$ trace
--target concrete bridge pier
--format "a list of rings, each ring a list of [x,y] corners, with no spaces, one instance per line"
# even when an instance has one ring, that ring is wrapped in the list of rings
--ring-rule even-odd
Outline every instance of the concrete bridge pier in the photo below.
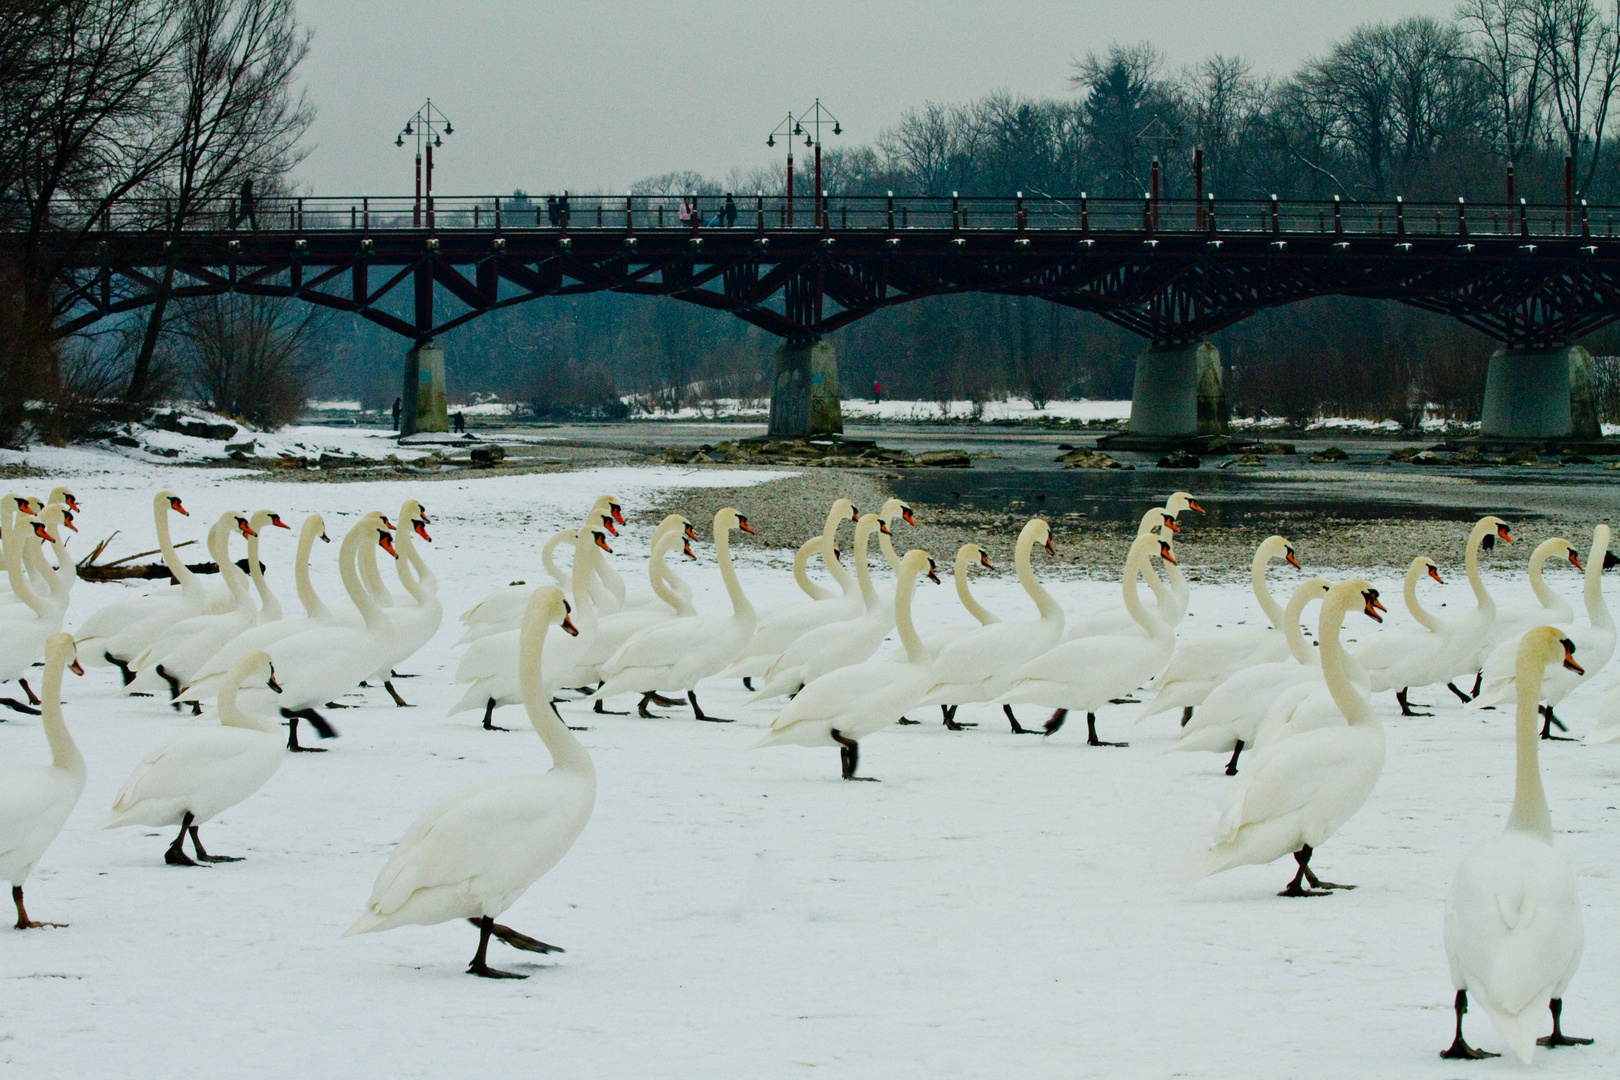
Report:
[[[1590,371],[1591,355],[1584,347],[1571,345],[1537,348],[1503,348],[1495,352],[1489,360],[1479,436],[1485,439],[1525,440],[1582,438],[1597,439],[1601,435]]]
[[[414,345],[406,354],[404,370],[400,437],[423,433],[445,433],[449,431],[443,350],[428,338]]]
[[[1128,436],[1156,440],[1188,439],[1225,433],[1228,419],[1219,352],[1213,342],[1151,345],[1137,356]]]
[[[838,380],[836,354],[832,345],[822,340],[805,342],[785,342],[774,354],[774,381],[768,432],[769,438],[800,439],[820,435],[843,434]]]

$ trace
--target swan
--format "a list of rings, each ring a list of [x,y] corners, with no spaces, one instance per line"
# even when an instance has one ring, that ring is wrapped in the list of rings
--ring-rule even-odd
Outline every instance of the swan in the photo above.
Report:
[[[180,830],[164,855],[166,864],[192,866],[197,863],[183,851],[188,832],[198,861],[214,863],[242,861],[237,857],[208,854],[200,843],[199,826],[256,793],[278,771],[285,754],[279,721],[274,716],[244,712],[238,705],[238,693],[247,682],[262,684],[273,693],[280,693],[269,655],[256,649],[239,657],[221,679],[217,705],[218,724],[193,728],[147,753],[128,777],[99,830],[139,825],[157,827],[178,825]]]
[[[1011,688],[997,699],[1004,704],[1032,703],[1055,709],[1044,730],[1049,737],[1061,728],[1070,709],[1086,712],[1089,746],[1122,746],[1126,743],[1107,743],[1097,739],[1095,712],[1111,699],[1132,691],[1161,669],[1176,645],[1172,628],[1145,608],[1138,591],[1138,576],[1145,569],[1154,550],[1170,565],[1176,563],[1167,543],[1154,534],[1136,537],[1127,560],[1122,585],[1124,603],[1140,629],[1140,633],[1090,637],[1063,642],[1015,670]]]
[[[1258,546],[1251,565],[1251,583],[1256,600],[1270,626],[1235,626],[1222,629],[1179,644],[1164,669],[1148,684],[1156,693],[1137,717],[1137,721],[1178,706],[1183,709],[1183,725],[1189,720],[1193,711],[1215,687],[1245,667],[1287,659],[1288,645],[1279,628],[1284,612],[1269,593],[1265,573],[1270,562],[1281,558],[1299,570],[1299,564],[1292,545],[1283,537],[1272,535]]]
[[[1552,848],[1553,832],[1538,760],[1537,707],[1546,666],[1562,661],[1562,669],[1578,674],[1582,670],[1573,657],[1577,646],[1555,628],[1543,625],[1526,633],[1516,650],[1516,773],[1514,801],[1504,833],[1475,847],[1463,859],[1453,877],[1445,908],[1444,941],[1454,987],[1455,1039],[1441,1057],[1474,1059],[1498,1055],[1470,1048],[1462,1036],[1462,1019],[1468,1008],[1470,991],[1508,1046],[1528,1065],[1537,1044],[1551,1047],[1592,1043],[1591,1039],[1565,1036],[1561,1029],[1562,996],[1579,966],[1584,944],[1582,909],[1570,865]],[[1551,1012],[1553,1028],[1551,1035],[1535,1038],[1543,1008]]]
[[[347,533],[339,549],[339,566],[343,584],[363,620],[359,628],[339,624],[318,625],[268,644],[264,650],[270,657],[283,692],[271,699],[269,689],[246,689],[238,695],[244,712],[277,711],[290,721],[287,749],[298,752],[319,750],[297,744],[297,720],[307,718],[323,738],[336,734],[317,708],[350,690],[376,668],[389,649],[393,624],[360,583],[356,564],[361,546],[376,543],[392,556],[396,552],[383,514],[373,511],[363,516]]]
[[[64,724],[60,695],[64,669],[82,675],[71,636],[57,631],[45,641],[40,707],[43,728],[53,756],[51,765],[0,765],[0,876],[12,883],[12,896],[17,912],[16,930],[67,925],[31,921],[25,907],[23,885],[40,857],[55,839],[83,793],[87,775],[85,761]]]
[[[703,713],[694,692],[698,682],[719,672],[734,659],[755,630],[756,615],[737,578],[730,555],[729,532],[734,529],[754,533],[745,516],[729,506],[715,513],[713,531],[718,565],[733,609],[731,616],[695,616],[647,628],[633,636],[600,668],[604,683],[589,697],[593,703],[632,690],[644,694],[637,711],[648,717],[646,704],[660,690],[685,690],[697,720],[729,722]]]
[[[808,575],[808,563],[811,558],[821,554],[823,539],[818,535],[806,540],[795,553],[793,568],[795,582],[803,593],[813,601],[832,599],[841,595],[812,580]]]
[[[34,498],[12,494],[0,501],[0,540],[20,514],[38,518],[47,507],[58,505],[62,508],[59,522],[76,532],[78,528],[73,523],[73,514],[80,511],[79,503],[67,488],[55,487],[43,502]],[[49,592],[65,605],[65,593],[77,579],[76,570],[71,562],[66,560],[66,552],[58,537],[53,536],[53,544],[56,549],[57,563],[54,567],[45,562],[37,548],[25,547],[29,557],[25,569],[36,592]],[[26,611],[26,605],[11,592],[9,580],[0,577],[0,618],[11,608],[21,609],[14,613],[21,615]]]
[[[1285,607],[1282,629],[1289,645],[1289,659],[1256,665],[1237,672],[1214,689],[1195,712],[1171,750],[1231,752],[1225,775],[1236,775],[1238,760],[1244,749],[1255,744],[1257,730],[1273,702],[1292,687],[1308,681],[1314,683],[1320,679],[1320,664],[1315,649],[1306,642],[1299,623],[1307,603],[1324,598],[1332,585],[1326,578],[1312,577],[1298,586]]]
[[[529,599],[535,587],[521,581],[493,590],[458,618],[468,628],[455,645],[469,644],[483,637],[518,630]],[[557,581],[567,597],[573,597],[572,573],[565,578],[553,559],[553,551],[561,543],[578,544],[580,530],[564,529],[549,537],[542,550],[542,562],[547,574]],[[592,505],[585,518],[586,541],[590,542],[589,531],[603,526],[616,536],[615,517],[622,523],[622,513],[614,496],[601,496]],[[620,579],[617,594],[608,591],[602,584],[603,578],[597,574],[589,576],[591,601],[604,612],[617,610],[625,587]]]
[[[1498,538],[1508,543],[1513,542],[1507,523],[1496,516],[1485,516],[1472,527],[1465,549],[1465,569],[1477,602],[1474,609],[1446,619],[1448,644],[1442,663],[1447,686],[1465,705],[1480,692],[1483,680],[1483,652],[1496,616],[1496,607],[1479,574],[1478,562],[1480,549],[1490,550]],[[1477,680],[1472,694],[1466,694],[1455,685],[1455,677],[1474,673]]]
[[[279,600],[269,586],[263,574],[263,566],[259,558],[261,539],[267,527],[275,527],[290,531],[290,527],[273,511],[261,510],[256,512],[248,519],[252,534],[247,539],[247,561],[249,578],[259,597],[260,607],[255,620],[257,625],[279,622],[285,617]]]
[[[13,592],[26,608],[27,615],[0,620],[0,682],[18,681],[30,704],[25,705],[11,698],[0,698],[0,704],[19,712],[36,714],[40,699],[27,683],[27,673],[35,662],[45,655],[47,641],[61,629],[65,607],[55,604],[49,596],[38,593],[30,583],[24,570],[23,548],[34,541],[16,523],[3,539],[6,569]],[[45,521],[37,519],[32,524],[34,536],[41,540],[52,540]]]
[[[934,660],[935,682],[918,705],[951,705],[994,700],[1011,688],[1012,674],[1019,664],[1051,649],[1061,639],[1065,612],[1037,580],[1031,566],[1031,552],[1038,543],[1050,554],[1055,554],[1048,523],[1042,518],[1031,518],[1021,530],[1015,549],[1015,568],[1021,584],[1036,606],[1039,617],[1031,621],[999,622],[974,628],[943,648]],[[1009,705],[1002,705],[1014,734],[1039,733],[1022,727]]]
[[[400,511],[400,529],[396,531],[396,574],[412,603],[391,606],[384,612],[392,625],[390,644],[382,663],[364,681],[379,679],[397,707],[409,707],[393,685],[394,669],[423,648],[437,632],[442,620],[443,606],[437,596],[436,578],[416,549],[415,536],[431,544],[426,512],[418,501],[412,499],[405,502]],[[375,549],[368,546],[363,557],[374,567]]]
[[[1484,651],[1487,656],[1504,642],[1512,642],[1514,648],[1527,630],[1540,625],[1568,625],[1575,616],[1574,609],[1567,599],[1548,586],[1544,579],[1544,564],[1554,556],[1565,558],[1578,571],[1583,569],[1578,550],[1570,541],[1562,537],[1554,537],[1540,543],[1531,554],[1528,571],[1531,588],[1536,598],[1536,603],[1514,605],[1498,609]]]
[[[245,631],[223,645],[199,666],[199,673],[181,694],[181,701],[199,702],[215,695],[224,675],[241,656],[266,648],[271,643],[316,627],[333,624],[336,619],[314,590],[309,575],[309,557],[315,541],[331,542],[325,531],[323,518],[318,514],[310,514],[304,520],[297,545],[294,567],[296,590],[306,614],[303,620],[284,619],[271,623],[263,623]]]
[[[817,544],[827,567],[841,586],[841,592],[820,600],[794,600],[759,615],[754,633],[738,658],[719,674],[719,678],[742,678],[751,690],[751,679],[763,676],[795,640],[820,627],[858,617],[863,609],[863,594],[853,579],[839,567],[833,552],[837,528],[846,520],[859,521],[860,517],[850,500],[840,497],[829,508],[822,534],[806,544]],[[796,576],[802,573],[796,561]]]
[[[793,640],[764,674],[764,682],[748,701],[752,703],[783,694],[792,694],[829,671],[866,661],[879,649],[885,636],[894,625],[895,611],[892,603],[885,603],[873,585],[867,560],[870,539],[875,534],[886,534],[889,523],[876,514],[865,514],[856,525],[853,547],[855,573],[865,609],[855,617],[819,626]]]
[[[365,912],[343,934],[349,936],[411,924],[432,925],[463,917],[480,927],[479,945],[467,973],[485,977],[525,978],[487,966],[486,955],[491,935],[519,949],[543,953],[561,950],[494,922],[565,855],[588,823],[594,806],[596,783],[593,759],[555,712],[542,685],[542,657],[550,625],[572,629],[562,591],[547,585],[533,592],[521,627],[523,698],[531,723],[552,757],[553,768],[545,774],[483,779],[451,791],[433,802],[405,833],[377,878]]]
[[[1151,600],[1142,600],[1150,612],[1173,630],[1185,616],[1190,598],[1190,586],[1176,562],[1167,564],[1168,586],[1153,572],[1150,561],[1143,575],[1153,595]],[[1123,605],[1112,605],[1065,626],[1064,641],[1093,636],[1112,636],[1120,633],[1141,634],[1141,628]],[[1176,521],[1180,514],[1189,510],[1204,514],[1204,508],[1186,492],[1174,492],[1163,506],[1150,509],[1139,522],[1137,537],[1159,529],[1162,535],[1180,531]]]
[[[229,556],[229,541],[232,530],[239,531],[246,538],[254,537],[255,531],[248,516],[236,511],[226,511],[218,520],[209,533],[209,550],[235,601],[233,607],[222,613],[197,615],[169,625],[131,665],[137,672],[136,678],[124,688],[127,694],[158,692],[166,683],[171,703],[178,709],[180,692],[200,671],[201,665],[224,643],[258,623],[258,613],[249,594],[249,579]]]
[[[1346,722],[1345,715],[1326,681],[1319,662],[1314,671],[1277,695],[1256,728],[1250,748],[1256,754],[1277,742],[1311,730],[1328,727],[1343,727]],[[1362,698],[1370,698],[1369,679],[1353,655],[1346,654],[1344,665],[1346,679]],[[1379,613],[1387,610],[1380,600],[1377,588],[1366,592],[1363,613],[1377,622],[1383,622]],[[1342,631],[1342,621],[1331,626],[1326,622],[1327,612],[1325,606],[1319,614],[1318,638],[1323,640],[1331,633],[1337,641]]]
[[[1403,716],[1410,717],[1434,714],[1414,712],[1408,698],[1409,689],[1445,680],[1450,673],[1443,667],[1448,649],[1449,624],[1424,609],[1417,596],[1417,584],[1425,574],[1441,585],[1445,584],[1433,560],[1423,555],[1412,560],[1404,579],[1403,593],[1406,606],[1417,625],[1394,627],[1380,630],[1359,644],[1351,654],[1367,675],[1369,691],[1376,693],[1394,690]]]
[[[934,680],[931,664],[914,627],[911,608],[918,576],[924,574],[937,581],[934,562],[925,550],[911,549],[902,558],[896,592],[895,621],[906,659],[871,660],[837,669],[808,683],[773,721],[769,732],[753,748],[790,744],[805,746],[839,746],[844,780],[874,780],[856,776],[860,739],[894,723],[926,692]]]
[[[76,566],[68,555],[62,533],[64,527],[77,532],[70,510],[63,503],[51,503],[38,510],[25,528],[19,524],[15,526],[22,535],[20,552],[30,588],[57,613],[54,617],[59,624],[68,607],[72,586],[77,580]],[[0,620],[37,618],[35,610],[13,592],[8,592],[6,603],[0,605]],[[47,560],[43,552],[44,543],[53,548],[55,563]],[[27,531],[32,531],[42,544],[28,542]],[[5,577],[8,590],[10,586],[8,573]]]
[[[33,517],[42,506],[36,506],[36,501],[30,497],[14,493],[10,493],[0,498],[0,545],[19,519],[24,516]],[[7,579],[0,588],[0,603],[9,606],[22,603],[11,591],[8,574]],[[36,584],[36,591],[43,587]]]
[[[1616,626],[1602,593],[1602,575],[1605,569],[1620,564],[1620,560],[1608,551],[1612,533],[1607,525],[1599,524],[1593,529],[1593,539],[1584,573],[1584,601],[1589,625],[1580,628],[1571,622],[1560,628],[1565,637],[1573,641],[1584,659],[1583,674],[1574,674],[1568,669],[1554,670],[1541,684],[1541,713],[1544,718],[1542,738],[1565,739],[1550,732],[1553,725],[1567,731],[1556,716],[1555,708],[1568,694],[1605,667],[1615,652]],[[1504,644],[1488,657],[1482,669],[1485,688],[1469,707],[1477,708],[1505,701],[1514,694],[1515,667],[1509,668],[1509,644]]]
[[[994,569],[985,550],[977,544],[971,542],[960,546],[955,559],[953,576],[959,602],[983,627],[1000,621],[999,617],[982,606],[972,594],[968,582],[968,569],[975,563],[987,569]],[[942,649],[974,629],[973,624],[961,624],[934,629],[920,636],[921,648],[929,660],[935,659]],[[960,723],[955,720],[955,706],[940,705],[944,726],[953,731],[960,731],[977,724]],[[896,662],[907,662],[908,654],[902,645],[890,653],[890,659]],[[905,724],[917,724],[902,717],[899,722]]]
[[[484,730],[509,731],[492,723],[495,708],[523,702],[523,690],[520,676],[521,630],[509,630],[473,641],[458,663],[455,682],[471,684],[449,711],[450,715],[482,707]],[[573,609],[579,616],[577,635],[553,633],[552,662],[548,665],[546,688],[549,696],[566,687],[582,687],[595,680],[594,673],[579,670],[581,661],[594,643],[600,626],[593,597],[585,582],[597,573],[601,560],[593,547],[611,553],[604,531],[580,529],[577,534],[572,569],[574,594],[582,599]]]
[[[176,587],[167,587],[134,599],[107,604],[90,616],[79,628],[76,640],[83,661],[92,666],[110,665],[119,669],[126,685],[136,677],[129,664],[148,647],[165,628],[183,619],[203,613],[208,601],[208,595],[202,583],[178,555],[170,537],[169,514],[189,515],[178,495],[164,489],[153,497],[154,522],[162,558]]]
[[[648,566],[649,584],[665,603],[661,608],[636,608],[612,613],[599,620],[596,637],[577,665],[587,676],[586,682],[600,681],[600,668],[631,637],[644,628],[696,614],[689,587],[664,561],[669,552],[679,548],[687,559],[696,560],[689,541],[695,535],[689,522],[679,514],[667,516],[656,531]],[[601,701],[592,708],[599,713],[608,713]]]
[[[1364,580],[1352,579],[1334,584],[1323,604],[1320,650],[1323,676],[1348,724],[1304,732],[1254,754],[1248,767],[1229,782],[1219,801],[1220,814],[1204,877],[1245,864],[1266,864],[1292,852],[1299,869],[1282,896],[1312,896],[1347,887],[1320,881],[1308,866],[1312,854],[1363,806],[1381,774],[1385,753],[1384,727],[1348,677],[1346,667],[1348,658],[1339,639],[1339,628],[1348,609],[1359,603],[1368,614],[1373,614],[1377,594]]]

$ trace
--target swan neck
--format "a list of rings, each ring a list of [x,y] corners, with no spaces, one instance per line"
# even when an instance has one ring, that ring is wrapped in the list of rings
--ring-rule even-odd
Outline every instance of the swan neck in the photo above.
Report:
[[[954,569],[954,584],[959,600],[965,609],[982,625],[989,625],[998,621],[998,618],[979,603],[970,591],[969,578],[969,566],[970,560],[969,555],[958,553]]]
[[[1348,673],[1348,657],[1340,638],[1343,622],[1353,598],[1358,602],[1361,598],[1359,591],[1351,590],[1347,596],[1330,596],[1323,604],[1319,633],[1322,672],[1332,699],[1351,727],[1372,721],[1372,714],[1366,701],[1353,684]]]
[[[678,528],[670,531],[656,540],[649,558],[648,571],[650,587],[662,602],[678,613],[682,611],[681,598],[669,584],[668,577],[671,572],[665,560],[668,552],[674,545],[672,537],[678,539],[683,535]]]
[[[729,548],[729,529],[717,523],[714,529],[714,540],[720,572],[733,608],[733,617],[745,620],[752,624],[756,614],[735,573]]]
[[[163,560],[173,578],[183,589],[193,590],[201,587],[200,582],[179,556],[172,542],[170,530],[170,516],[172,508],[165,496],[159,495],[154,499],[154,520]]]
[[[550,577],[561,587],[568,587],[568,581],[556,563],[554,557],[555,548],[565,540],[571,540],[575,538],[575,530],[563,529],[552,535],[542,547],[541,557],[544,568]]]
[[[344,587],[352,602],[360,613],[368,630],[377,630],[384,626],[384,616],[380,607],[362,583],[358,569],[361,553],[361,547],[368,539],[367,534],[377,527],[375,518],[368,517],[352,528],[345,537],[340,553],[340,573]]]
[[[28,541],[20,524],[14,523],[13,527],[7,530],[3,538],[7,572],[13,593],[42,619],[48,615],[48,604],[32,587],[24,570],[22,553]]]
[[[1064,620],[1063,609],[1042,586],[1034,575],[1031,563],[1031,555],[1035,542],[1034,531],[1026,531],[1020,535],[1015,554],[1015,568],[1021,584],[1035,604],[1042,620],[1056,621],[1061,627]]]
[[[1307,589],[1301,587],[1291,598],[1284,612],[1282,630],[1291,655],[1300,665],[1313,666],[1313,651],[1304,636],[1301,626],[1301,620],[1304,609],[1313,597]]]
[[[1613,628],[1614,623],[1602,593],[1602,575],[1609,544],[1608,536],[1601,532],[1594,538],[1584,576],[1583,598],[1590,624],[1595,627]]]
[[[1272,557],[1263,545],[1254,558],[1251,569],[1251,585],[1258,604],[1273,626],[1280,630],[1284,612],[1269,591],[1267,579],[1267,570]]]
[[[1148,612],[1141,599],[1138,587],[1138,574],[1146,569],[1150,573],[1150,552],[1157,539],[1150,537],[1137,541],[1128,560],[1122,586],[1124,606],[1134,621],[1153,638],[1158,637],[1168,629],[1165,623]]]
[[[571,573],[574,608],[579,618],[581,634],[595,629],[598,616],[595,602],[590,593],[589,582],[592,575],[602,576],[602,568],[606,566],[606,561],[601,551],[595,547],[593,531],[580,529],[576,538]]]
[[[1531,586],[1539,604],[1546,609],[1552,609],[1558,604],[1559,598],[1547,584],[1544,579],[1544,565],[1553,552],[1555,542],[1550,541],[1539,546],[1533,553],[1530,561],[1528,574]]]
[[[1516,768],[1515,797],[1506,829],[1533,834],[1550,845],[1552,841],[1552,825],[1539,765],[1540,717],[1538,706],[1546,667],[1531,655],[1518,660],[1515,680],[1517,697],[1515,714],[1516,730]]]
[[[895,603],[895,619],[897,631],[906,653],[908,662],[916,664],[924,663],[928,657],[922,641],[916,631],[912,616],[912,605],[921,569],[908,573],[904,567],[896,586]]]
[[[377,545],[370,545],[358,552],[357,567],[365,589],[371,594],[379,607],[394,607],[394,599],[382,577],[377,562]]]
[[[396,533],[396,547],[400,557],[396,562],[396,574],[402,586],[419,607],[431,600],[436,588],[436,580],[416,547],[413,526],[406,521]]]
[[[278,599],[270,588],[263,574],[259,556],[261,534],[248,538],[247,546],[249,569],[249,575],[260,600],[262,618],[268,622],[281,620],[284,614]]]
[[[79,775],[85,773],[85,762],[75,742],[67,729],[61,708],[61,691],[65,667],[64,657],[48,659],[43,675],[40,697],[41,720],[52,753],[53,765]]]
[[[804,543],[795,553],[793,573],[796,582],[801,591],[814,600],[829,599],[833,594],[810,579],[807,570],[807,564],[812,555],[817,554],[824,543],[823,536],[816,536]]]
[[[1432,632],[1440,633],[1445,629],[1444,624],[1424,608],[1418,598],[1417,589],[1418,583],[1426,573],[1426,567],[1420,564],[1416,564],[1408,570],[1403,589],[1404,601],[1409,612],[1418,623]]]
[[[1484,584],[1479,571],[1479,553],[1484,537],[1491,532],[1491,526],[1485,522],[1477,524],[1471,534],[1465,556],[1465,566],[1467,575],[1479,609],[1495,613],[1495,605]]]
[[[523,701],[532,725],[553,759],[554,768],[558,771],[594,777],[594,766],[589,754],[557,714],[542,684],[542,658],[549,625],[541,612],[532,610],[526,614],[520,637],[520,684]]]
[[[324,619],[330,614],[314,588],[309,573],[309,562],[313,546],[321,530],[313,519],[308,519],[301,533],[295,560],[295,575],[296,591],[309,619]]]
[[[865,608],[870,611],[877,607],[879,600],[872,582],[868,562],[870,536],[877,530],[872,528],[862,529],[857,527],[854,548],[855,577]]]
[[[881,551],[892,572],[899,575],[901,560],[893,545],[890,534],[879,531],[878,538]]]

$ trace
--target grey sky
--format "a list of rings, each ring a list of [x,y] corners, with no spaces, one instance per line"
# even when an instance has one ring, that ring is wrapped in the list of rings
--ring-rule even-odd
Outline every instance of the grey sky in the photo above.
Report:
[[[585,3],[412,0],[299,0],[300,17],[316,32],[303,72],[318,115],[298,178],[316,194],[404,194],[412,184],[412,150],[393,147],[394,136],[427,96],[450,116],[456,130],[436,159],[435,190],[446,195],[563,189],[621,191],[637,178],[686,168],[722,178],[731,167],[766,163],[784,149],[767,150],[764,137],[789,110],[798,111],[820,96],[847,130],[834,144],[868,142],[906,110],[927,101],[958,102],[998,89],[1035,96],[1063,94],[1070,59],[1116,42],[1152,41],[1178,66],[1216,52],[1246,56],[1260,72],[1286,72],[1362,22],[1420,13],[1447,16],[1453,0],[1032,0],[996,3],[748,0],[595,0]]]

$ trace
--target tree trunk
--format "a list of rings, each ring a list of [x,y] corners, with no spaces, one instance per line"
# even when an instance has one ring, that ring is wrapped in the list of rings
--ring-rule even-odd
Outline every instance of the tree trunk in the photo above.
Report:
[[[165,267],[162,284],[155,302],[150,310],[140,349],[135,359],[130,383],[124,399],[131,403],[142,403],[147,397],[151,364],[162,329],[167,305],[171,294],[174,268],[171,263]]]

